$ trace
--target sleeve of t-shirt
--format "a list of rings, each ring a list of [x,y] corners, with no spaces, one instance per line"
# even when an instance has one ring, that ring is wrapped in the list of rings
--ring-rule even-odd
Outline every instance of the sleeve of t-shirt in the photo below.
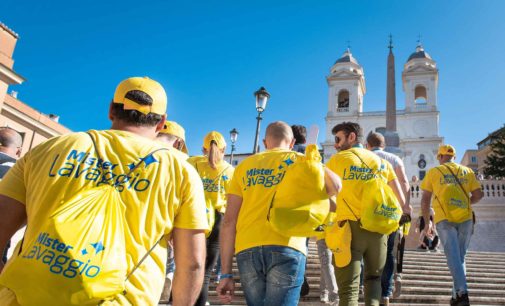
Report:
[[[0,183],[0,194],[16,200],[24,204],[26,203],[26,188],[24,179],[25,177],[24,173],[27,160],[29,157],[30,153],[27,153],[23,158],[19,159],[16,163],[7,173]]]
[[[231,167],[226,171],[226,175],[228,178],[224,183],[225,192],[228,193],[229,188],[230,189],[232,178],[233,180],[234,173],[234,169],[235,168]]]
[[[481,189],[481,185],[480,184],[476,178],[475,174],[471,169],[468,174],[469,179],[468,184],[469,184],[470,192],[479,189]]]
[[[327,168],[335,173],[337,173],[336,171],[335,156],[334,154],[326,164],[326,166]]]
[[[234,170],[233,177],[230,182],[227,191],[226,189],[227,194],[231,194],[236,195],[242,197],[242,189],[243,191],[242,182],[242,173],[241,168],[243,168],[239,166]]]
[[[190,166],[191,165],[185,164],[183,171],[184,178],[181,183],[182,185],[182,189],[181,204],[175,217],[174,227],[185,229],[197,229],[208,230],[209,226],[207,220],[205,199],[202,182],[195,169]]]
[[[390,162],[384,161],[387,166],[387,170],[388,175],[387,176],[387,180],[388,182],[392,181],[397,178],[396,174]]]
[[[432,169],[428,171],[425,177],[422,181],[420,187],[421,189],[429,192],[433,192],[433,187],[432,182],[433,170],[436,168],[432,168]]]

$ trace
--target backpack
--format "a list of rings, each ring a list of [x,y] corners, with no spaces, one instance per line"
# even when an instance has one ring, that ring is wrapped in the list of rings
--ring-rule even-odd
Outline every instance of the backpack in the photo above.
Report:
[[[360,223],[362,228],[369,231],[388,235],[398,229],[400,219],[402,215],[402,210],[398,200],[393,190],[381,176],[380,173],[385,167],[384,160],[381,159],[381,165],[373,174],[370,179],[363,181],[361,201],[362,205],[361,212],[361,217],[359,220],[345,200],[344,202],[352,213]],[[352,151],[351,152],[357,156],[366,167],[373,170],[363,161],[359,155]]]
[[[125,294],[125,283],[128,278],[150,253],[161,239],[150,249],[131,271],[128,271],[127,258],[127,247],[125,243],[125,205],[117,188],[126,181],[122,179],[111,185],[87,186],[59,206],[40,228],[40,232],[30,240],[24,239],[18,249],[18,256],[6,265],[0,277],[0,284],[14,291],[19,303],[23,305],[77,305],[92,304],[96,305],[121,293]],[[163,148],[150,153],[134,166],[124,178],[129,176],[148,157]],[[89,134],[98,157],[100,157],[93,137]]]
[[[295,163],[285,172],[284,177],[281,182],[277,185],[277,189],[272,199],[268,214],[267,219],[272,228],[281,235],[288,237],[310,237],[315,236],[324,231],[324,223],[329,213],[329,201],[325,186],[324,175],[324,166],[321,162],[321,158],[316,145],[307,145],[305,156],[298,157]]]
[[[435,196],[441,208],[449,222],[460,223],[472,218],[472,213],[469,196],[458,178],[448,166],[444,164],[443,167],[449,170],[451,179],[455,182],[446,185],[444,192]],[[435,168],[441,173],[443,177],[448,176],[438,167]]]

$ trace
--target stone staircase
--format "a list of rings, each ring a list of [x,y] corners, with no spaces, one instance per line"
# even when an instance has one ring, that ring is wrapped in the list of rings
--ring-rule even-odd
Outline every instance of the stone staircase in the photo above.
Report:
[[[449,305],[452,283],[443,253],[427,252],[412,250],[406,250],[404,258],[404,266],[401,297],[391,300],[391,305]],[[472,305],[505,305],[505,253],[477,252],[469,252],[467,256],[467,278],[469,283],[470,299]],[[315,242],[311,241],[309,247],[309,252],[307,270],[307,275],[310,287],[310,292],[308,296],[301,298],[299,305],[324,305],[319,300],[319,262]],[[236,283],[235,299],[232,305],[246,305],[240,283]],[[210,305],[220,305],[215,289],[216,284],[212,282],[209,294]],[[234,263],[234,276],[239,274]]]

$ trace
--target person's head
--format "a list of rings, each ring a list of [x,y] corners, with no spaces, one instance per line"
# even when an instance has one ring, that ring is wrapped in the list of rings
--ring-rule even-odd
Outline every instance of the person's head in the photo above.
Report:
[[[343,122],[333,127],[332,133],[335,137],[335,144],[334,146],[337,151],[346,150],[351,148],[355,145],[361,143],[362,135],[361,128],[358,123],[350,122]]]
[[[265,137],[263,141],[264,145],[266,149],[272,149],[276,148],[287,149],[292,149],[294,145],[295,141],[291,127],[286,123],[282,121],[277,121],[269,124],[266,130]]]
[[[22,148],[22,138],[20,134],[12,128],[8,127],[0,127],[0,151],[14,158],[20,157]]]
[[[367,142],[366,145],[367,149],[372,150],[370,149],[378,148],[382,149],[385,148],[386,145],[384,136],[382,134],[375,132],[370,132],[367,137],[366,142]]]
[[[157,132],[162,129],[166,118],[167,100],[166,92],[159,83],[146,77],[131,77],[121,82],[117,87],[112,101],[110,106],[109,117],[113,123],[112,129],[140,131],[154,139]]]
[[[295,139],[295,144],[305,144],[307,135],[306,127],[302,125],[292,125],[291,127],[294,139]]]
[[[438,150],[437,156],[437,160],[438,160],[440,164],[445,164],[443,163],[451,162],[455,159],[456,153],[456,151],[454,147],[450,145],[446,144],[447,145],[441,145]]]
[[[417,182],[419,180],[417,176],[415,175],[413,175],[411,180],[413,181],[411,182]]]
[[[203,148],[203,153],[208,157],[208,161],[210,166],[215,169],[218,163],[223,160],[226,146],[225,138],[219,132],[215,131],[212,131],[206,135],[204,139]]]
[[[157,139],[185,153],[189,153],[188,152],[185,142],[185,131],[182,126],[181,126],[174,121],[166,121],[162,130],[160,130],[157,136]]]

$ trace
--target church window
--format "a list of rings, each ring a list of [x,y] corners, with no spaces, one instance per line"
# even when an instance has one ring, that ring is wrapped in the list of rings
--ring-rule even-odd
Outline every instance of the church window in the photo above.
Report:
[[[425,170],[421,170],[420,172],[419,170],[419,180],[421,180],[421,182],[424,178],[426,174],[426,171]]]
[[[415,88],[414,93],[415,99],[415,103],[418,104],[426,104],[427,102],[427,92],[426,87],[420,85],[416,87]]]
[[[337,111],[348,111],[349,105],[349,91],[345,90],[341,90],[338,94],[338,104]]]

